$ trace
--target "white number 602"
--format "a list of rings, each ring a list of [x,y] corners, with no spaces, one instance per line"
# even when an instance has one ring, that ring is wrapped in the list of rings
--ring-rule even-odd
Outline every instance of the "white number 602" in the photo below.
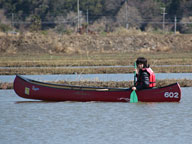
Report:
[[[165,98],[179,98],[179,93],[177,92],[165,92],[164,95]]]

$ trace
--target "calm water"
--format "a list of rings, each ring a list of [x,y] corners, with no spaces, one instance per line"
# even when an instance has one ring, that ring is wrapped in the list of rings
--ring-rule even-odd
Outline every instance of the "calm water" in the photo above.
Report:
[[[0,143],[3,144],[75,144],[181,144],[179,143],[187,144],[191,143],[192,139],[192,93],[192,88],[182,88],[182,98],[180,103],[139,103],[135,104],[125,103],[113,103],[91,102],[81,103],[83,102],[45,102],[28,100],[17,97],[13,90],[0,90]]]
[[[25,75],[25,77],[30,78],[35,80],[46,81],[57,81],[61,80],[72,81],[86,80],[93,81],[128,81],[133,80],[133,74],[63,74],[59,75]],[[191,79],[192,81],[192,73],[156,73],[156,79],[160,80],[161,79]],[[13,82],[15,77],[15,75],[0,75],[0,82]]]

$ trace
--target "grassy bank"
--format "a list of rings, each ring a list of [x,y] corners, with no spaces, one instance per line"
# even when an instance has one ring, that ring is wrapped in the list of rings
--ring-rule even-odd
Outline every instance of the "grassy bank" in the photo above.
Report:
[[[188,52],[189,53],[183,52],[178,53],[170,52],[158,52],[153,53],[105,53],[86,55],[88,54],[77,54],[69,55],[63,54],[51,55],[45,54],[27,55],[23,55],[17,54],[9,56],[10,55],[0,55],[0,67],[5,67],[0,69],[0,75],[28,74],[72,74],[77,73],[81,74],[96,73],[132,73],[134,68],[128,67],[116,67],[82,68],[69,68],[72,66],[122,66],[133,65],[133,62],[140,56],[145,56],[148,60],[148,62],[156,73],[184,73],[188,72],[188,73],[192,72],[192,53]],[[168,67],[155,67],[155,66],[166,65],[171,65]],[[6,67],[12,67],[9,69]]]
[[[0,35],[0,75],[29,74],[70,74],[77,73],[81,74],[94,73],[132,73],[133,69],[131,68],[120,67],[94,68],[65,68],[63,67],[78,66],[122,66],[133,65],[134,61],[140,56],[145,56],[148,60],[148,62],[156,73],[179,73],[192,72],[192,44],[191,35],[174,34],[156,34],[143,32],[135,30],[131,30],[121,29],[122,30],[112,33],[107,33],[104,35],[100,34],[90,35],[81,35],[77,34],[67,35],[60,35],[51,31],[47,34],[43,34],[38,32],[31,33],[31,32],[20,33],[17,35],[12,35],[4,34]],[[152,67],[160,65],[170,65],[170,67]],[[12,67],[9,69],[6,67]],[[183,65],[188,65],[187,67]]]
[[[110,66],[119,65],[133,65],[133,62],[140,56],[145,56],[148,60],[149,64],[154,65],[191,65],[192,61],[192,52],[182,52],[182,50],[179,52],[154,52],[144,53],[136,52],[122,53],[116,52],[112,53],[108,53],[86,54],[75,54],[71,55],[65,54],[56,54],[52,55],[40,53],[27,55],[25,54],[16,54],[6,55],[0,54],[0,66],[9,67],[19,67],[23,66],[28,67],[35,66],[33,67],[48,66],[54,66],[52,67],[59,66],[91,66],[112,65]]]
[[[107,67],[89,68],[66,68],[58,67],[38,68],[39,67],[35,68],[31,67],[33,68],[13,68],[9,69],[5,68],[4,69],[0,69],[0,75],[13,75],[17,74],[24,75],[30,74],[28,75],[49,74],[99,74],[110,73],[108,74],[115,73],[133,73],[133,67]],[[152,67],[155,73],[190,73],[192,70],[192,66],[174,66],[170,67]]]
[[[68,54],[83,54],[104,53],[108,53],[112,52],[113,53],[118,52],[122,53],[129,52],[173,52],[177,51],[178,52],[182,51],[189,52],[192,50],[191,34],[186,35],[182,34],[160,34],[148,32],[144,32],[135,30],[120,29],[114,32],[102,34],[103,33],[93,34],[86,34],[82,35],[78,34],[69,34],[71,35],[64,34],[62,35],[49,30],[46,34],[39,32],[27,32],[19,33],[16,35],[0,34],[0,53],[11,54],[25,53],[29,55],[34,54],[40,53],[53,54],[63,53]]]
[[[109,87],[113,88],[111,87],[118,88],[128,88],[132,86],[133,85],[133,81],[124,81],[118,82],[110,81],[106,82],[96,81],[61,81],[57,82],[51,82],[49,83],[63,84],[68,85],[85,86],[102,87]],[[174,79],[170,80],[157,80],[157,87],[160,87],[168,85],[174,83],[178,82],[179,83],[181,87],[192,87],[192,80],[183,79],[175,80],[177,79]],[[13,83],[0,83],[0,89],[13,89]]]

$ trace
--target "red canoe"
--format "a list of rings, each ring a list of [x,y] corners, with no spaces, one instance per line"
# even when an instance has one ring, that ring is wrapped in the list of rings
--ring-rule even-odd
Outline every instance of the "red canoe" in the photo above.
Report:
[[[91,101],[115,102],[129,102],[130,98],[130,95],[132,91],[127,89],[121,88],[111,88],[89,87],[73,86],[65,85],[61,85],[41,82],[22,77],[18,75],[17,75],[14,81],[14,89],[18,96],[23,97],[23,98],[40,100],[49,101],[78,101],[82,102]],[[151,89],[147,89],[138,91],[136,91],[138,97],[138,101],[145,102],[179,102],[181,98],[181,91],[180,87],[178,83],[176,83],[163,87]]]

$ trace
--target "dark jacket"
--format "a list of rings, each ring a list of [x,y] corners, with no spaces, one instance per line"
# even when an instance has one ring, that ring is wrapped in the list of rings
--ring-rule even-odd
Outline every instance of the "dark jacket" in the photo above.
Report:
[[[143,89],[150,88],[149,85],[150,84],[149,80],[149,76],[150,76],[148,72],[140,70],[138,75],[137,76],[136,89],[139,90]]]

